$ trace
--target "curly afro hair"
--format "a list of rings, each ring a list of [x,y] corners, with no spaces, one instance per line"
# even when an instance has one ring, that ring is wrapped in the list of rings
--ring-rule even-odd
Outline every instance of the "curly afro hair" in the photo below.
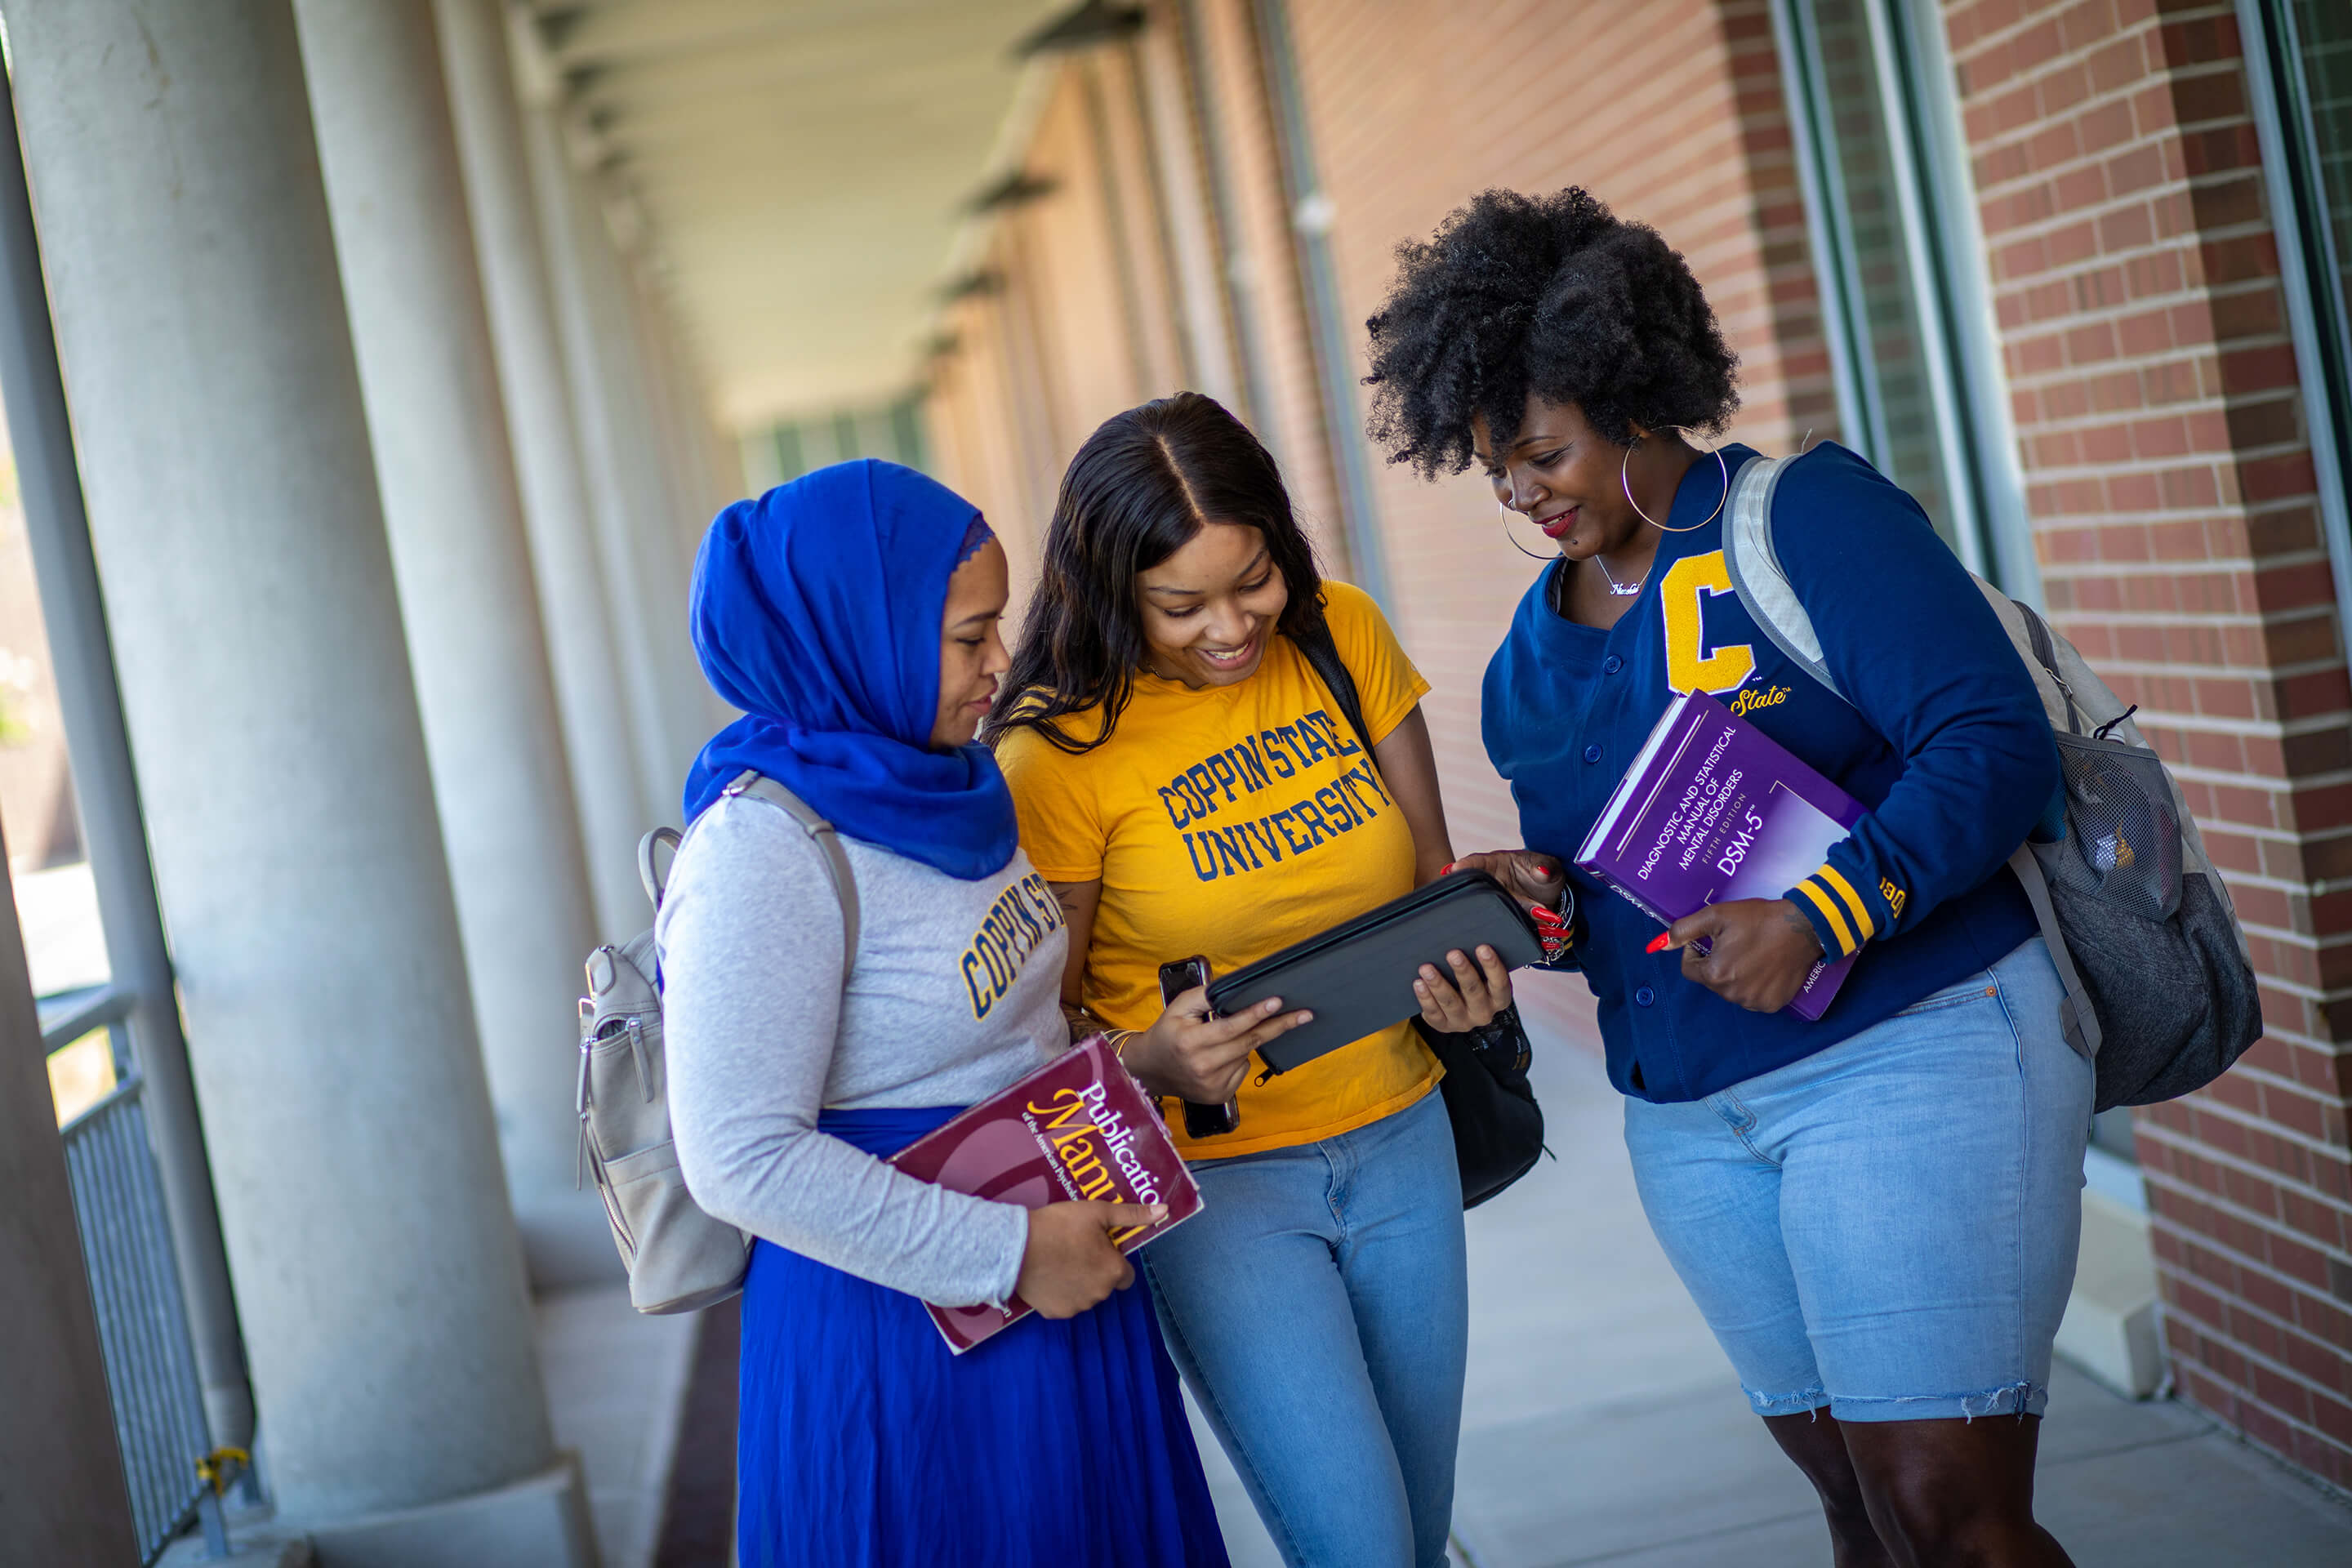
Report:
[[[1471,421],[1482,414],[1498,447],[1516,438],[1530,391],[1550,402],[1577,405],[1592,428],[1622,447],[1634,443],[1633,426],[1721,431],[1738,405],[1733,374],[1737,362],[1687,262],[1650,226],[1619,218],[1580,186],[1539,197],[1490,189],[1448,216],[1429,242],[1399,245],[1399,274],[1381,310],[1369,319],[1374,398],[1368,431],[1393,462],[1412,464],[1426,479],[1465,470],[1473,460]]]

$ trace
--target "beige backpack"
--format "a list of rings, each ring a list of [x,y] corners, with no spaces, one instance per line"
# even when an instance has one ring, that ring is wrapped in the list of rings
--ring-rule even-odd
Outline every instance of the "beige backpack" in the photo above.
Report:
[[[666,1314],[697,1310],[740,1290],[753,1238],[702,1211],[689,1194],[677,1161],[667,1100],[660,986],[654,933],[650,929],[625,943],[598,946],[585,963],[589,994],[580,1000],[580,1065],[576,1100],[580,1128],[580,1173],[593,1175],[629,1279],[632,1303],[641,1313]],[[845,953],[854,963],[860,925],[859,905],[851,867],[832,825],[779,783],[747,770],[721,793],[763,800],[790,815],[822,849],[844,917]],[[658,848],[680,847],[680,834],[662,827],[646,836],[638,850],[640,876],[657,914],[666,882],[656,863]]]

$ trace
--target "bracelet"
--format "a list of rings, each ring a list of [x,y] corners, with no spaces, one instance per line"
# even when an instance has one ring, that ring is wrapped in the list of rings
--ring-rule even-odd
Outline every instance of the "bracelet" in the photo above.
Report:
[[[1486,1024],[1465,1032],[1474,1050],[1483,1053],[1496,1053],[1504,1066],[1514,1071],[1524,1073],[1531,1063],[1531,1051],[1521,1021],[1514,1003],[1496,1015]]]
[[[1498,1012],[1484,1025],[1475,1025],[1465,1032],[1479,1048],[1490,1048],[1515,1039],[1522,1028],[1514,1003]]]

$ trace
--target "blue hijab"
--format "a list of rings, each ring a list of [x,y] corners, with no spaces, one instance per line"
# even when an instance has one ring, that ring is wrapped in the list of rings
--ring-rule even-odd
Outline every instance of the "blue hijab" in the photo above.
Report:
[[[1011,794],[989,750],[975,743],[944,754],[928,747],[937,713],[943,612],[950,576],[988,535],[975,507],[932,479],[892,462],[866,459],[826,467],[721,511],[708,532],[697,561],[689,603],[690,634],[705,674],[719,693],[745,714],[706,744],[689,773],[683,805],[689,822],[746,768],[777,780],[847,834],[971,881],[1002,870],[1017,849],[1017,823]]]

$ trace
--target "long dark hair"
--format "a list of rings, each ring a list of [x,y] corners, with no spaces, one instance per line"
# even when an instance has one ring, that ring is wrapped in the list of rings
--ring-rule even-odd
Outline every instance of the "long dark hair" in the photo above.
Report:
[[[1324,619],[1320,576],[1272,456],[1244,426],[1212,397],[1186,391],[1127,410],[1107,420],[1086,441],[1066,471],[1044,550],[1041,580],[1031,600],[1009,674],[1002,684],[986,728],[992,742],[1008,729],[1026,724],[1066,752],[1087,752],[1109,739],[1147,651],[1135,578],[1167,560],[1212,521],[1256,527],[1287,586],[1288,602],[1276,628],[1295,640],[1319,633]],[[1071,735],[1060,721],[1098,708],[1102,716],[1090,736]]]

